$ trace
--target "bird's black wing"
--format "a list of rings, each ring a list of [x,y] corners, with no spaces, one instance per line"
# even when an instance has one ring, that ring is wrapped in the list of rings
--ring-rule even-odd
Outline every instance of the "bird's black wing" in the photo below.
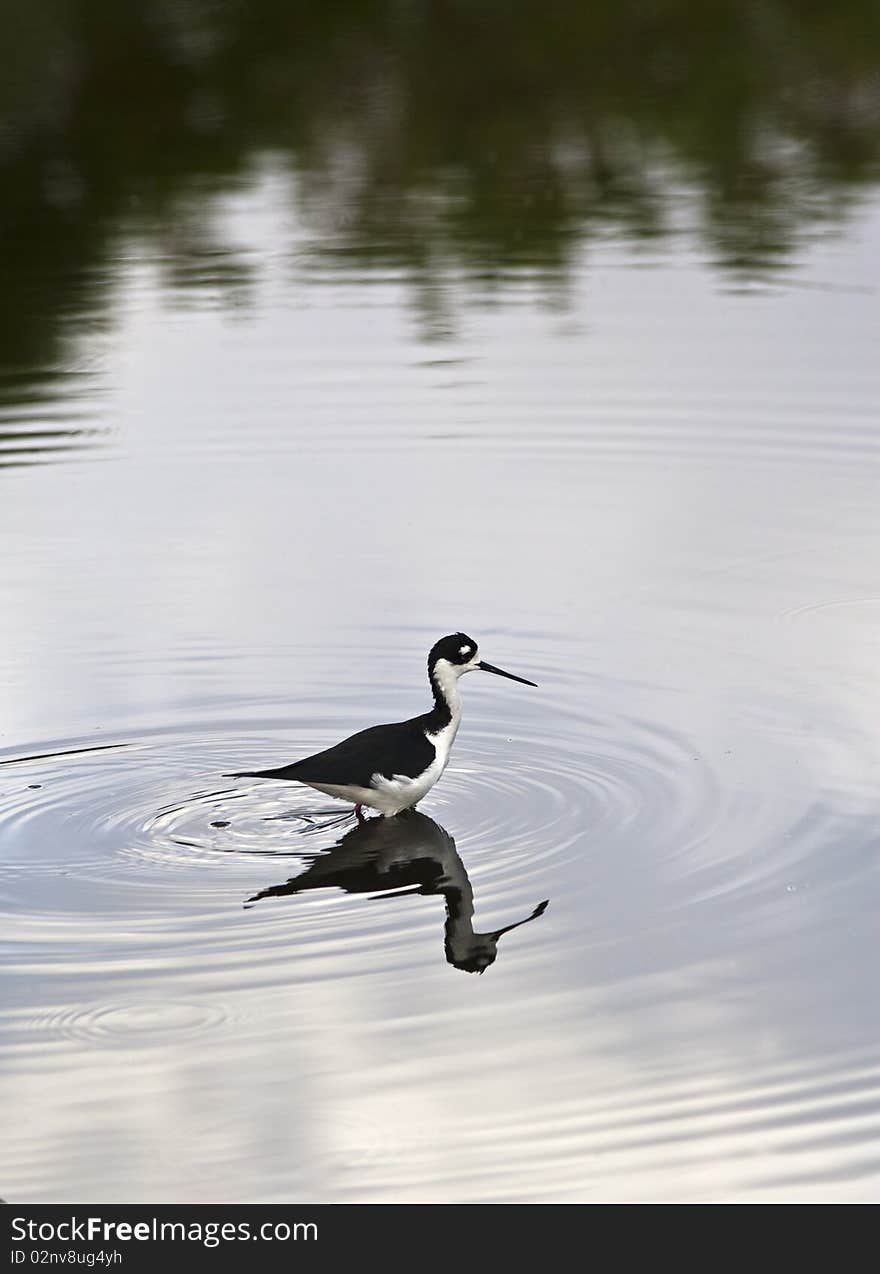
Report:
[[[424,734],[424,723],[420,717],[404,722],[370,727],[354,734],[333,747],[286,766],[275,769],[249,773],[245,776],[368,787],[373,774],[379,773],[388,777],[399,774],[414,778],[425,770],[435,759],[436,750]]]

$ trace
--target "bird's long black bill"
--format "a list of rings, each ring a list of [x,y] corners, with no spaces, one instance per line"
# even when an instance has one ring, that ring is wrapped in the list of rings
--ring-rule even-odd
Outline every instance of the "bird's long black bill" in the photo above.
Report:
[[[530,922],[544,913],[548,906],[550,900],[544,900],[537,905],[531,914],[518,922],[515,922],[500,929],[492,935],[497,941],[503,935],[518,927]]]
[[[537,684],[528,680],[505,671],[484,661],[480,661],[477,667],[481,670],[537,688]]]

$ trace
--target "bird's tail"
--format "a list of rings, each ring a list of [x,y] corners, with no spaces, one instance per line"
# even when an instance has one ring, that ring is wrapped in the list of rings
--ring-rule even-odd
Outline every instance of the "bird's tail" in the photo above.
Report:
[[[284,779],[291,779],[295,777],[294,772],[297,766],[293,764],[287,766],[260,771],[240,772],[222,775],[225,777],[251,777]]]

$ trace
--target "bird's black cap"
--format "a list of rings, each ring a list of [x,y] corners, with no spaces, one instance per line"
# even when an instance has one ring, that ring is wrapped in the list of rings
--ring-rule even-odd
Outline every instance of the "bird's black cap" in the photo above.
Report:
[[[428,666],[431,671],[440,659],[444,659],[455,665],[462,665],[468,663],[473,657],[477,650],[477,643],[464,633],[458,632],[444,637],[435,643],[428,656]]]

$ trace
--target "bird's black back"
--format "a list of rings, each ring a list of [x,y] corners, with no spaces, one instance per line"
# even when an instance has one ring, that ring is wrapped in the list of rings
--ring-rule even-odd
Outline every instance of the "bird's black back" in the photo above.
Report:
[[[262,777],[329,784],[368,787],[373,774],[379,773],[388,778],[400,774],[414,779],[432,764],[436,755],[435,746],[426,738],[425,729],[430,726],[429,713],[403,722],[370,727],[356,733],[330,748],[283,767],[242,775],[249,777]]]

